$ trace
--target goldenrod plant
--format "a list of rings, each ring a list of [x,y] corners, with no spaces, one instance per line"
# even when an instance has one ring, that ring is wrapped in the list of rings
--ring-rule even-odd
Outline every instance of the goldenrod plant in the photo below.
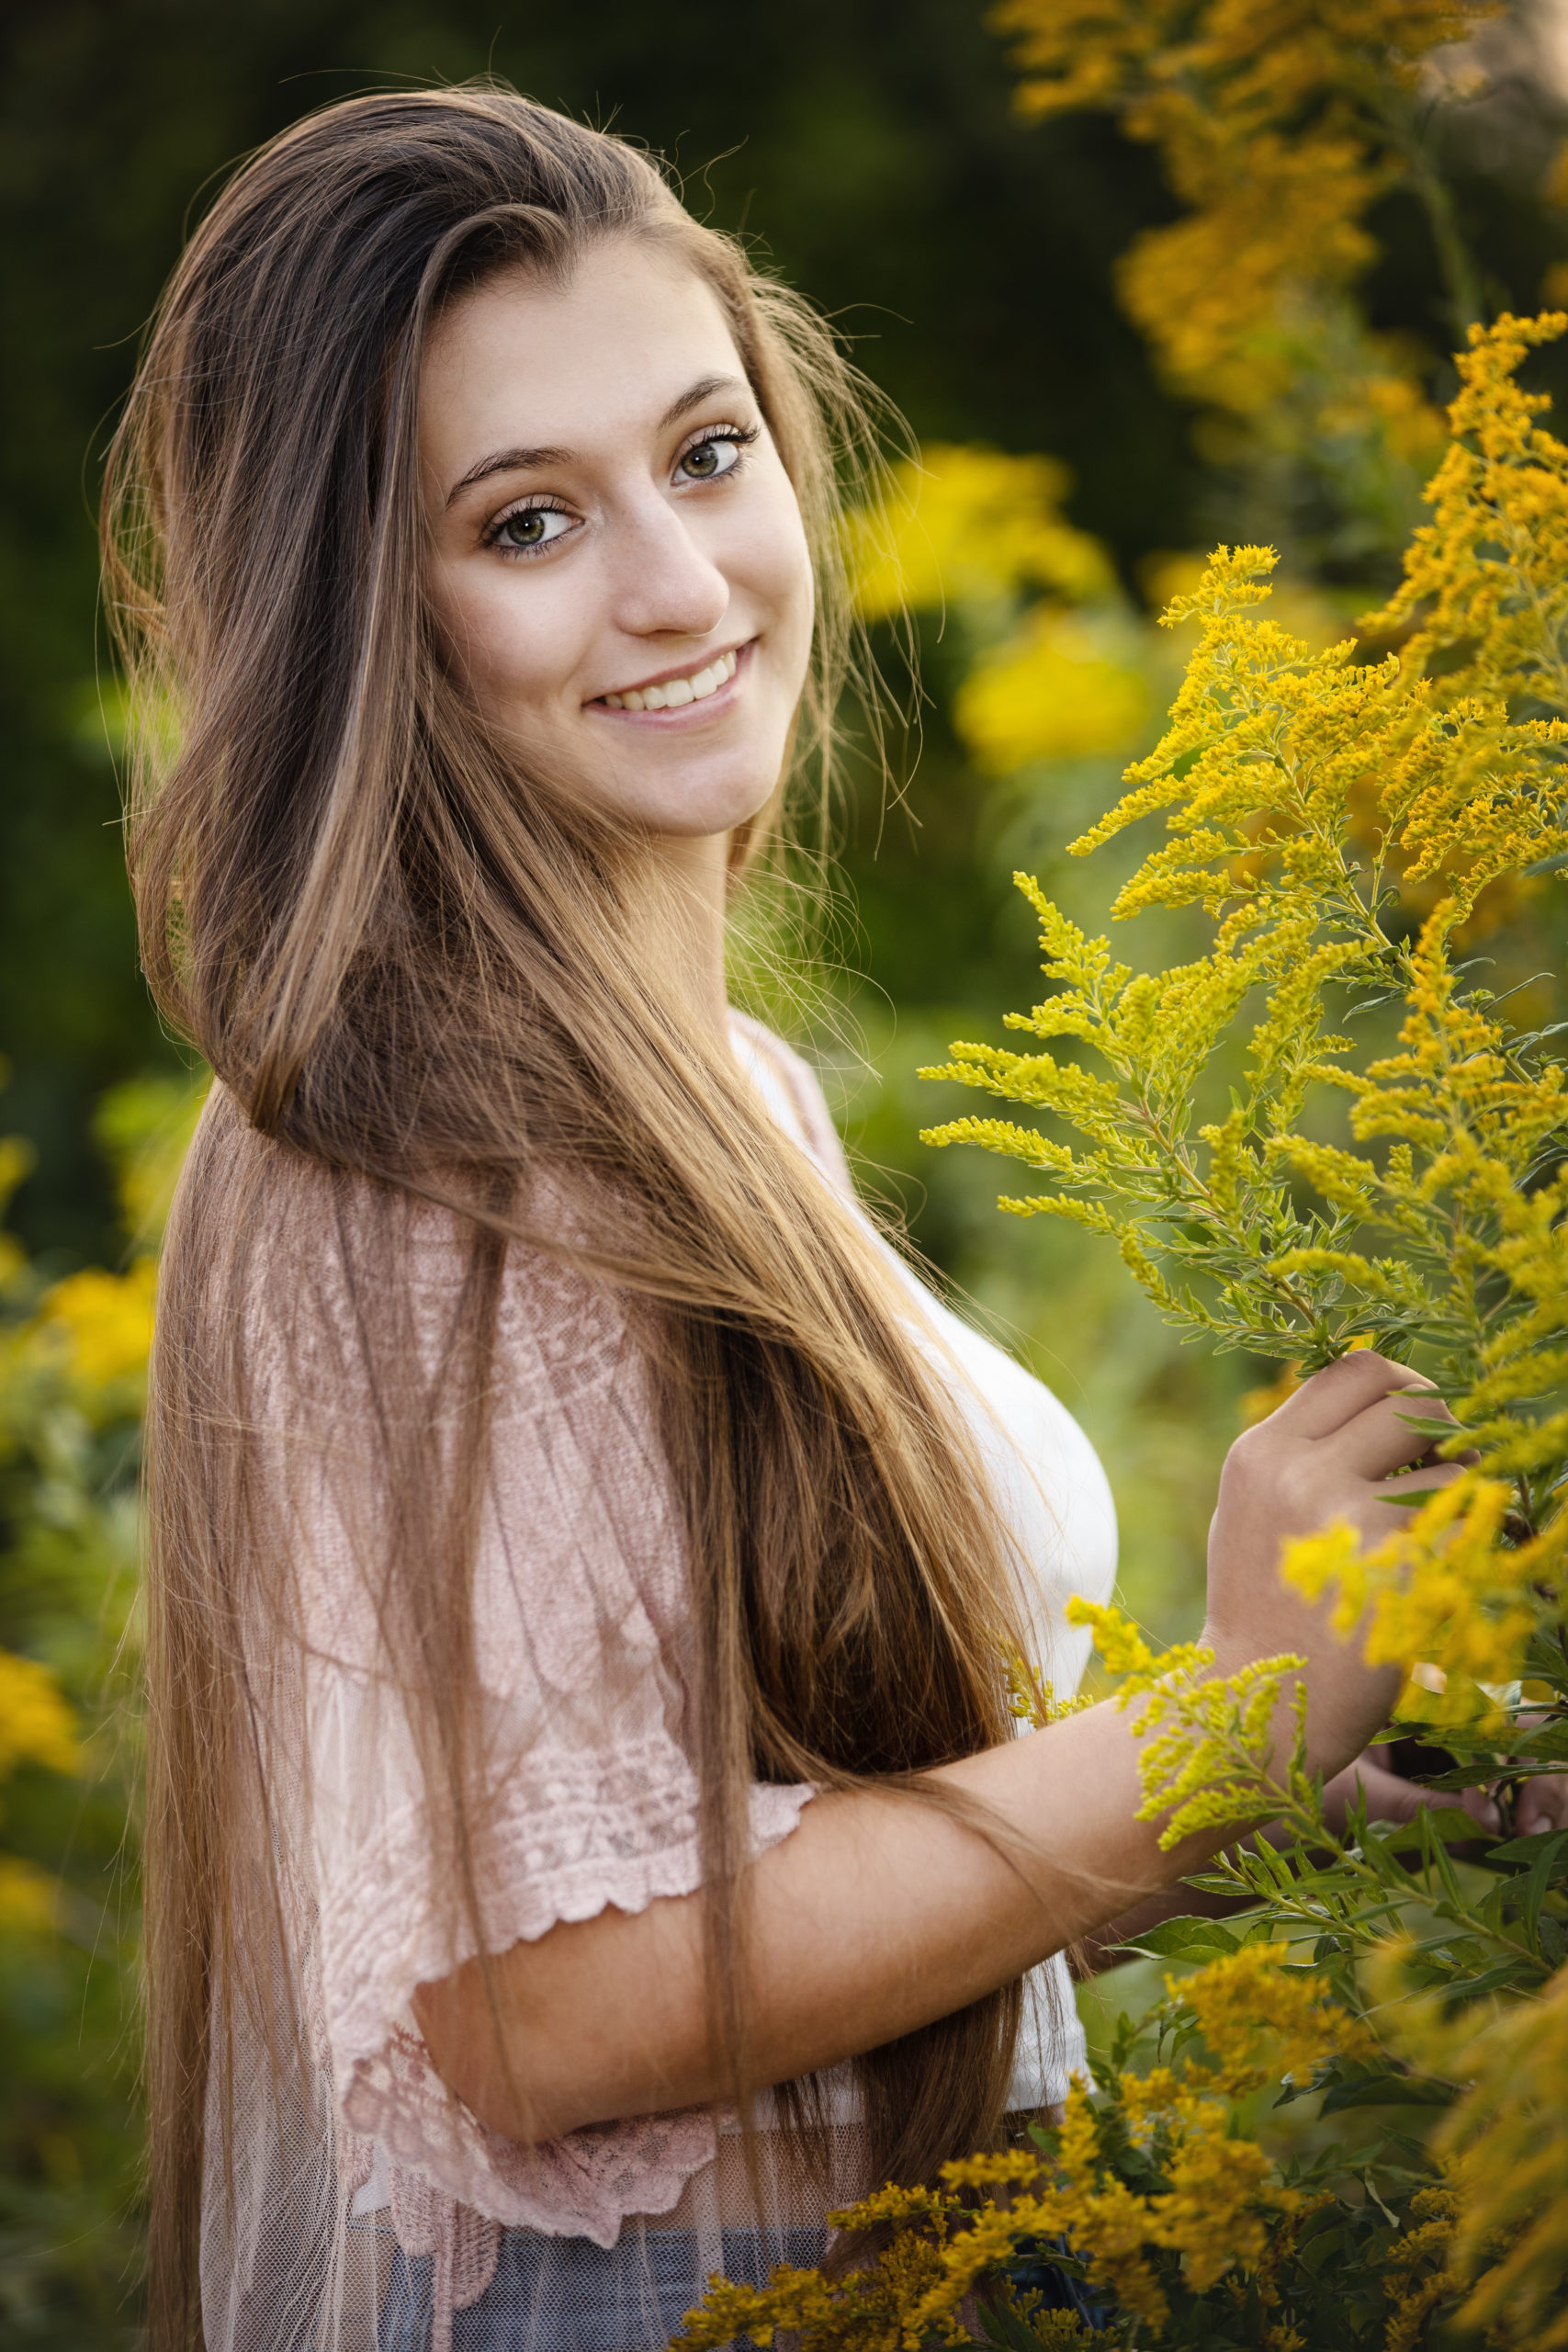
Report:
[[[1529,1027],[1489,990],[1476,937],[1568,856],[1568,455],[1517,379],[1529,351],[1568,329],[1554,314],[1471,331],[1444,456],[1396,595],[1361,628],[1405,641],[1380,661],[1357,660],[1354,640],[1315,654],[1267,617],[1270,550],[1225,548],[1166,621],[1199,629],[1168,729],[1078,853],[1157,814],[1166,832],[1121,890],[1112,911],[1196,907],[1210,923],[1209,952],[1177,968],[1142,973],[1069,922],[1028,876],[1052,990],[1012,1022],[1034,1050],[962,1043],[931,1075],[978,1088],[1030,1116],[956,1119],[927,1133],[931,1143],[972,1142],[1022,1161],[1043,1188],[1001,1203],[1016,1214],[1064,1216],[1110,1238],[1168,1318],[1192,1337],[1311,1367],[1367,1343],[1429,1371],[1457,1415],[1461,1477],[1431,1494],[1408,1528],[1363,1553],[1345,1528],[1292,1546],[1282,1570],[1308,1593],[1332,1592],[1339,1631],[1411,1669],[1403,1728],[1442,1736],[1430,1776],[1443,1788],[1494,1785],[1507,1830],[1508,1789],[1568,1759],[1568,1613],[1562,1588],[1568,1461],[1568,1077],[1546,993]],[[1476,1831],[1468,1815],[1428,1813],[1397,1830],[1355,1819],[1335,1835],[1300,1757],[1274,1758],[1267,1731],[1291,1658],[1216,1682],[1198,1652],[1155,1657],[1113,1612],[1085,1611],[1146,1734],[1145,1810],[1171,1842],[1207,1819],[1275,1820],[1273,1836],[1231,1853],[1205,1882],[1257,1906],[1270,1933],[1315,1956],[1382,2053],[1348,2083],[1355,2105],[1390,2098],[1440,2115],[1395,2343],[1421,2344],[1443,2316],[1508,2344],[1568,2345],[1568,2151],[1545,2118],[1562,2105],[1568,1837],[1498,1838],[1461,1867],[1448,1842]],[[1235,1026],[1248,1041],[1245,1082],[1206,1102],[1212,1064]],[[1397,1937],[1400,1981],[1373,1965]],[[1190,1951],[1197,1923],[1164,1948]]]
[[[1473,266],[1453,223],[1451,197],[1430,152],[1423,68],[1433,52],[1460,42],[1504,12],[1495,0],[1000,0],[992,21],[1013,42],[1021,111],[1033,119],[1088,107],[1114,111],[1130,137],[1156,146],[1185,216],[1143,234],[1122,265],[1126,302],[1179,380],[1245,412],[1286,388],[1268,345],[1279,331],[1280,300],[1323,293],[1354,282],[1377,252],[1364,220],[1375,199],[1404,180],[1425,204],[1461,325],[1480,309]],[[1469,96],[1484,77],[1472,58]]]
[[[1426,619],[1403,653],[1358,663],[1351,641],[1315,655],[1266,618],[1268,550],[1221,549],[1197,591],[1165,615],[1201,628],[1167,735],[1127,775],[1133,789],[1073,847],[1083,854],[1139,820],[1163,811],[1166,833],[1116,898],[1118,917],[1155,905],[1201,906],[1213,927],[1210,953],[1171,971],[1138,973],[1064,918],[1027,876],[1054,991],[1010,1023],[1047,1044],[1032,1053],[963,1042],[928,1076],[953,1079],[1051,1118],[1054,1127],[969,1117],[927,1131],[931,1143],[973,1142],[1022,1160],[1051,1187],[1002,1204],[1018,1214],[1061,1216],[1115,1238],[1129,1267],[1171,1320],[1217,1344],[1317,1365],[1358,1341],[1427,1363],[1452,1402],[1480,1464],[1427,1503],[1413,1532],[1353,1562],[1337,1536],[1303,1548],[1294,1571],[1314,1588],[1337,1580],[1351,1618],[1371,1604],[1376,1654],[1421,1656],[1434,1713],[1471,1710],[1471,1692],[1517,1673],[1548,1602],[1563,1536],[1554,1498],[1568,1450],[1568,1295],[1561,1234],[1568,1183],[1568,1079],[1551,1030],[1516,1030],[1459,944],[1484,904],[1568,855],[1562,746],[1568,730],[1561,634],[1568,611],[1559,571],[1568,551],[1568,450],[1537,422],[1542,402],[1517,382],[1526,351],[1568,328],[1559,314],[1473,331],[1451,417],[1455,442],[1429,492],[1437,517],[1413,545],[1404,588],[1367,627],[1396,624],[1419,598]],[[1246,1082],[1202,1117],[1204,1072],[1238,1020],[1249,1035]],[[1358,1012],[1396,1001],[1404,1015],[1392,1049],[1360,1057],[1344,1030]],[[1345,1099],[1346,1140],[1312,1116],[1325,1093]],[[1435,880],[1440,894],[1412,935],[1404,900]],[[1092,1049],[1098,1068],[1048,1049],[1061,1038]]]
[[[1031,2131],[1021,2146],[947,2165],[935,2190],[887,2188],[830,2218],[879,2249],[840,2274],[781,2267],[762,2290],[716,2281],[676,2343],[683,2352],[715,2352],[739,2336],[763,2346],[784,2338],[808,2352],[868,2352],[978,2342],[1033,2352],[1084,2346],[1203,2346],[1206,2352],[1356,2352],[1420,2338],[1400,2335],[1411,2312],[1453,2302],[1451,2197],[1430,2225],[1435,2182],[1421,2162],[1383,2161],[1371,2195],[1333,2153],[1277,2162],[1239,2124],[1259,2097],[1325,2078],[1365,2082],[1378,2045],[1319,1975],[1260,1929],[1247,1942],[1212,1924],[1209,1959],[1185,1979],[1168,1978],[1166,1997],[1139,2028],[1123,2018],[1097,2090],[1075,2084],[1057,2128]],[[1061,2306],[1059,2277],[1078,2281],[1092,2321]]]
[[[1441,421],[1428,391],[1436,352],[1370,328],[1355,292],[1379,252],[1367,216],[1393,188],[1407,188],[1422,206],[1456,334],[1482,315],[1480,276],[1461,232],[1441,157],[1448,118],[1487,93],[1486,67],[1466,39],[1504,13],[1492,0],[1002,0],[991,14],[1020,70],[1019,109],[1032,119],[1088,109],[1113,113],[1127,136],[1155,148],[1180,214],[1139,234],[1119,265],[1121,299],[1171,384],[1233,426],[1208,436],[1214,454],[1264,451],[1305,462],[1337,508],[1339,551],[1359,556],[1404,537],[1416,489],[1442,446]]]

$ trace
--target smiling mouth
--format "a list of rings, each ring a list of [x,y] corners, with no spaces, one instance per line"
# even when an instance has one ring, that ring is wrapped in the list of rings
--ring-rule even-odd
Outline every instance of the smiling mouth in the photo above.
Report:
[[[740,652],[733,649],[689,673],[670,676],[656,684],[609,694],[597,698],[606,707],[635,712],[679,708],[713,696],[736,675]]]

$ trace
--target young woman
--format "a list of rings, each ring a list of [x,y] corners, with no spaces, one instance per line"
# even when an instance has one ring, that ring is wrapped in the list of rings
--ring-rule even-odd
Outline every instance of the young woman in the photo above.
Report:
[[[778,826],[785,780],[825,752],[848,641],[834,487],[865,435],[851,379],[817,321],[684,211],[644,156],[500,89],[355,99],[299,124],[244,166],[198,229],[160,312],[110,467],[111,594],[141,689],[145,766],[130,830],[147,968],[164,1011],[217,1071],[166,1243],[151,1420],[149,1909],[155,2352],[637,2351],[665,2344],[708,2273],[821,2256],[828,2205],[994,2140],[1005,2115],[1050,2104],[1082,2057],[1061,1953],[1223,1842],[1163,1855],[1137,1810],[1136,1747],[1113,1707],[1013,1737],[1001,1657],[1011,1643],[1067,1687],[1083,1663],[1061,1602],[1110,1588],[1114,1532],[1103,1476],[1064,1409],[923,1289],[859,1208],[818,1089],[799,1059],[725,1004],[726,907]],[[1337,1517],[1384,1532],[1412,1451],[1407,1373],[1363,1354],[1323,1373],[1229,1457],[1213,1524],[1208,1628],[1222,1670],[1289,1645],[1307,1656],[1314,1761],[1337,1771],[1382,1721],[1393,1690],[1276,1585],[1280,1539]]]

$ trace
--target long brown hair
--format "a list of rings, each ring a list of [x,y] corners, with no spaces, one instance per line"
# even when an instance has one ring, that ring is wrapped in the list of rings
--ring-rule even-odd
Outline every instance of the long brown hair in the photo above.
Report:
[[[749,1781],[896,1785],[1007,1736],[998,1644],[1014,1622],[1007,1559],[973,1456],[855,1223],[798,1166],[726,1057],[634,938],[628,843],[531,773],[487,729],[445,666],[427,602],[414,448],[419,361],[441,306],[501,267],[565,272],[588,241],[627,234],[666,243],[714,288],[799,501],[816,557],[820,616],[794,772],[826,759],[850,639],[836,515],[841,478],[875,443],[855,376],[810,310],[688,214],[643,153],[492,85],[357,98],[306,119],[250,160],[218,198],[174,273],[111,455],[105,522],[109,601],[142,718],[128,832],[146,971],[164,1013],[220,1081],[186,1170],[165,1250],[150,1421],[148,1887],[153,2345],[199,2342],[196,2252],[209,2043],[247,1967],[265,1795],[255,1623],[288,1620],[288,1575],[262,1525],[253,1452],[256,1373],[243,1339],[257,1237],[312,1184],[331,1204],[353,1195],[364,1239],[344,1256],[390,1534],[376,1586],[381,1629],[418,1713],[423,1770],[450,1828],[453,1911],[474,1903],[464,1702],[470,1684],[469,1580],[497,1299],[508,1244],[546,1248],[614,1289],[652,1364],[662,1441],[685,1519],[696,1645],[704,1865],[715,2026],[738,2096],[746,2094],[743,1939]],[[1018,2019],[1016,1987],[857,2061],[874,2178],[919,2179],[996,2129]],[[434,1387],[411,1345],[405,1263],[411,1204],[454,1211],[466,1253],[462,1310]]]

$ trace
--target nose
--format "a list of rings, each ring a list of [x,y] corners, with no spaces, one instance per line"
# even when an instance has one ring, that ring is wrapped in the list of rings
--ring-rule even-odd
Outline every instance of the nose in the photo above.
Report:
[[[613,602],[616,624],[628,634],[639,637],[675,636],[704,638],[717,630],[731,602],[728,580],[693,534],[682,511],[650,486],[615,535]]]

